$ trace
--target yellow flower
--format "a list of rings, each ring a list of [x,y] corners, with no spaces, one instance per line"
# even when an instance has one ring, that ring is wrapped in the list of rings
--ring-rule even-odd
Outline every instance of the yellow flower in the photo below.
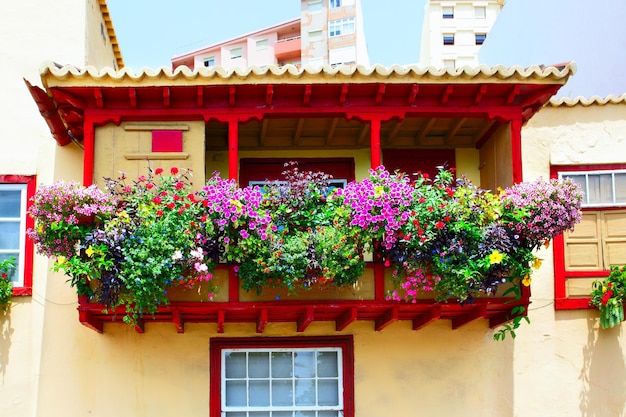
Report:
[[[496,250],[494,250],[489,256],[489,260],[490,264],[497,264],[501,262],[503,258],[503,254]]]
[[[229,202],[237,208],[237,212],[241,212],[242,208],[242,204],[239,200],[233,199]]]
[[[87,251],[85,251],[88,257],[92,257],[95,252],[95,251],[92,246],[90,246],[85,250]]]
[[[522,283],[525,286],[530,286],[532,279],[529,275],[528,275],[523,278]]]
[[[63,256],[59,256],[57,259],[57,264],[62,265],[66,263],[67,261],[67,259]]]
[[[376,186],[374,189],[374,193],[375,197],[380,197],[384,194],[385,188],[384,190],[384,186]]]
[[[542,259],[538,258],[535,258],[532,264],[532,267],[535,269],[539,269],[541,267],[542,263]]]

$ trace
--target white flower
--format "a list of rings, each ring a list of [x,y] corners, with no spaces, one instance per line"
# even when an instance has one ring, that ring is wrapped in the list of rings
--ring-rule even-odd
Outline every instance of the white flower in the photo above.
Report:
[[[179,250],[177,250],[172,256],[172,258],[174,261],[181,260],[183,256],[182,252]]]
[[[199,247],[195,250],[191,250],[190,253],[190,255],[194,258],[199,259],[203,259],[203,249]]]

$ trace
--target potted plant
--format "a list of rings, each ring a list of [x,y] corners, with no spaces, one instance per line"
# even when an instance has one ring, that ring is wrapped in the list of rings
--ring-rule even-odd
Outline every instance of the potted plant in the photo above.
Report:
[[[366,240],[350,222],[349,214],[340,198],[335,197],[328,184],[331,177],[323,173],[299,170],[296,162],[286,163],[283,180],[268,182],[261,188],[255,188],[248,191],[248,197],[240,202],[241,207],[249,207],[254,201],[259,210],[249,210],[249,214],[237,227],[236,243],[228,252],[228,259],[237,263],[237,272],[244,289],[262,292],[264,287],[284,287],[293,292],[302,289],[309,289],[313,285],[321,283],[331,283],[338,286],[354,284],[362,274],[365,266],[361,253]],[[263,213],[264,222],[257,219],[259,213]]]
[[[626,266],[620,266],[612,265],[609,276],[603,280],[597,280],[593,282],[592,288],[590,305],[597,308],[600,313],[600,324],[603,329],[611,328],[620,324],[624,319],[624,301],[626,297]]]
[[[11,257],[1,260],[0,261],[0,311],[6,312],[10,308],[13,287],[10,278],[11,273],[15,268],[15,257]]]

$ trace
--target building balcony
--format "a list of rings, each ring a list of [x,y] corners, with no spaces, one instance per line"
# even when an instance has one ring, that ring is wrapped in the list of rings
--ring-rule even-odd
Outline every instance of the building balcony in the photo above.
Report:
[[[279,61],[284,61],[286,60],[300,58],[301,54],[301,36],[278,40],[274,46],[275,56]]]

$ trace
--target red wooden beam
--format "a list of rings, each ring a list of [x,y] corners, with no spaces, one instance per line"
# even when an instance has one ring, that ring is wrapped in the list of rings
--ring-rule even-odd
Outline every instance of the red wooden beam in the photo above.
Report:
[[[380,317],[375,320],[375,330],[380,331],[389,325],[398,320],[399,316],[399,312],[397,307],[393,307],[387,311]]]
[[[378,90],[376,95],[375,102],[376,105],[380,105],[382,103],[384,94],[386,90],[386,85],[384,84],[379,84]]]
[[[308,306],[304,312],[300,317],[298,320],[297,325],[297,332],[304,332],[309,325],[314,321],[314,310],[312,306]]]
[[[357,319],[357,307],[351,307],[336,320],[336,331],[340,331],[346,328],[350,324]]]
[[[267,107],[271,107],[272,103],[273,96],[274,92],[273,85],[269,84],[271,85],[267,85],[266,90],[266,95],[265,104]]]
[[[340,97],[339,100],[339,105],[344,107],[346,99],[348,91],[348,84],[343,84],[341,87]]]
[[[175,309],[173,310],[172,311],[172,320],[176,328],[178,333],[184,333],[184,323],[180,310],[176,309]]]
[[[513,183],[515,184],[523,181],[522,156],[521,131],[522,127],[522,122],[521,117],[515,119],[511,121],[510,126],[511,132],[512,171],[512,175]]]
[[[197,86],[197,106],[199,107],[203,107],[204,103],[204,90],[203,86]]]
[[[449,101],[449,99],[451,95],[453,92],[453,87],[452,85],[448,85],[443,94],[440,101],[441,105],[446,105]]]
[[[441,305],[434,305],[434,306],[427,311],[428,312],[421,314],[418,318],[413,319],[412,324],[412,330],[418,330],[428,325],[437,320],[441,317]]]
[[[475,320],[485,317],[486,313],[487,305],[483,303],[482,305],[476,306],[472,308],[466,313],[458,316],[452,319],[452,329],[457,329]]]
[[[224,333],[225,315],[225,314],[224,310],[218,310],[217,313],[217,332],[221,334],[222,333]]]
[[[229,179],[233,180],[238,181],[238,163],[239,159],[238,152],[238,122],[235,118],[231,118],[228,122],[228,141]]]
[[[168,87],[163,87],[163,104],[165,108],[169,108],[171,103],[170,97],[171,93],[170,88]]]
[[[521,89],[519,85],[515,85],[511,90],[508,95],[506,101],[506,105],[511,105],[515,99],[519,94]]]
[[[378,168],[381,164],[381,148],[380,141],[381,119],[375,118],[369,121],[371,125],[370,134],[370,141],[371,163],[371,168]]]
[[[90,118],[85,118],[83,126],[84,130],[83,145],[84,152],[83,159],[83,185],[88,186],[93,184],[93,176],[95,153],[95,128]]]
[[[487,89],[487,86],[485,85],[481,85],[478,90],[478,91],[475,96],[474,100],[474,104],[478,106],[481,102],[483,97],[486,93]]]
[[[232,107],[235,105],[236,91],[235,87],[234,86],[230,86],[229,89],[229,106]]]
[[[268,310],[266,309],[261,309],[257,317],[257,323],[256,332],[259,333],[263,333],[268,322]]]
[[[137,103],[136,90],[135,88],[129,88],[128,93],[129,93],[130,107],[134,109],[138,108],[137,107]]]
[[[80,323],[89,328],[99,333],[103,333],[103,322],[95,317],[92,313],[87,311],[79,310],[79,319]]]
[[[408,105],[412,105],[414,104],[419,91],[419,85],[415,84],[411,87],[408,99]]]
[[[94,96],[96,100],[96,103],[97,107],[102,108],[104,107],[103,100],[102,90],[101,89],[96,87],[95,89],[94,87]]]
[[[134,326],[136,332],[141,334],[145,333],[145,323],[144,319],[140,318],[138,318]]]
[[[309,106],[311,100],[312,86],[309,84],[305,86],[305,89],[303,99],[303,105],[305,106]]]

